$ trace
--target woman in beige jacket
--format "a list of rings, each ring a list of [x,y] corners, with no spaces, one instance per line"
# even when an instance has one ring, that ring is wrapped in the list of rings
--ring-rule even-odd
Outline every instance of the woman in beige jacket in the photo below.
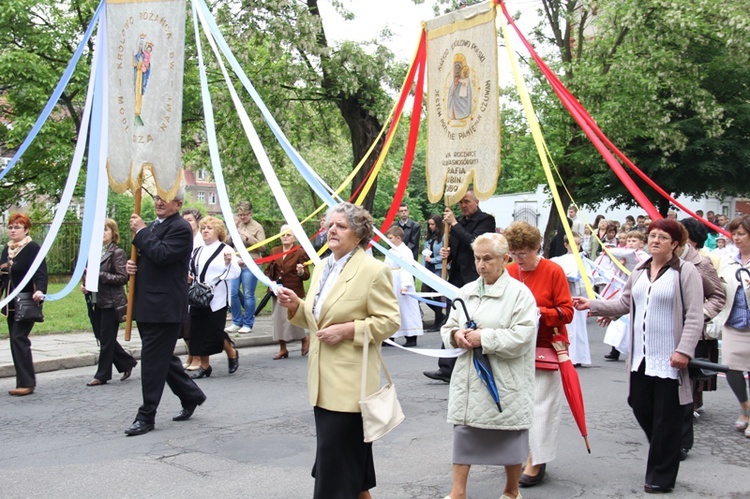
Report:
[[[400,326],[398,302],[392,288],[391,270],[364,252],[373,234],[372,217],[365,209],[349,203],[343,203],[329,209],[326,219],[329,248],[333,253],[315,268],[307,297],[304,301],[288,288],[279,288],[278,304],[288,308],[288,316],[292,324],[309,329],[311,334],[308,368],[309,401],[314,408],[317,439],[316,459],[312,474],[315,479],[314,499],[370,499],[369,490],[376,485],[371,443],[365,443],[359,404],[362,370],[363,345],[366,329],[372,336],[367,339],[372,343],[368,351],[367,395],[378,391],[380,381],[380,363],[377,351],[383,341],[391,336]]]

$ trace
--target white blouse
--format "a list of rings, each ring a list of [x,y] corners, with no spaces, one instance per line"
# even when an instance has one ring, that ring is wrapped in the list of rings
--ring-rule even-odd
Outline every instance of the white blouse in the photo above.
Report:
[[[240,276],[241,270],[233,257],[229,265],[225,264],[224,259],[224,253],[233,251],[231,247],[224,245],[223,250],[210,262],[203,281],[213,287],[214,295],[211,304],[211,310],[215,312],[223,308],[228,306],[229,289],[227,280],[236,278]],[[209,245],[202,246],[194,250],[193,257],[195,261],[195,279],[199,278],[206,264],[209,259],[223,243],[217,240]]]

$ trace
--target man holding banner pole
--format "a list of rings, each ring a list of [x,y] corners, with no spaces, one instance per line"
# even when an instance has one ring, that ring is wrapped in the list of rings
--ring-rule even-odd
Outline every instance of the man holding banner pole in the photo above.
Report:
[[[142,340],[141,375],[143,402],[133,423],[125,432],[128,436],[144,434],[154,429],[155,417],[166,383],[181,402],[183,409],[172,418],[175,422],[189,419],[197,407],[206,400],[206,396],[184,370],[180,359],[173,354],[180,330],[187,316],[188,306],[188,294],[187,271],[192,248],[193,237],[191,226],[178,214],[184,200],[184,192],[181,188],[170,202],[158,196],[154,197],[157,220],[147,226],[138,214],[131,215],[130,226],[135,234],[132,244],[138,249],[139,258],[137,264],[130,259],[126,265],[127,274],[136,275],[135,308],[135,317]]]
[[[475,238],[484,233],[495,232],[496,224],[494,216],[483,212],[479,207],[479,200],[472,189],[469,189],[459,201],[459,207],[462,215],[457,218],[450,208],[446,206],[443,216],[444,221],[450,228],[449,248],[441,247],[440,254],[446,268],[446,262],[450,263],[450,268],[448,282],[459,288],[479,278],[475,267],[473,253],[471,245]],[[455,358],[439,358],[438,363],[439,369],[435,371],[426,371],[422,373],[429,378],[449,383],[455,363]],[[452,302],[448,300],[445,317],[447,318]]]

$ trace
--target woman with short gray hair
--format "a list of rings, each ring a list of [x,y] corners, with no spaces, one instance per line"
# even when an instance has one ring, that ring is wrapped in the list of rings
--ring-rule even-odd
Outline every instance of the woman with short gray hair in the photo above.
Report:
[[[512,278],[506,270],[508,259],[508,243],[504,236],[494,233],[479,235],[472,243],[475,265],[479,278],[463,286],[458,294],[477,326],[468,329],[462,307],[452,309],[441,333],[444,344],[470,350],[457,359],[450,383],[448,414],[447,421],[453,425],[453,483],[451,493],[444,499],[465,499],[468,476],[472,465],[487,465],[504,466],[506,482],[501,499],[520,499],[519,484],[523,464],[529,455],[529,431],[532,421],[534,389],[534,347],[536,335],[537,306],[533,295],[523,284]],[[479,346],[489,363],[504,411],[500,412],[474,366],[475,350]]]

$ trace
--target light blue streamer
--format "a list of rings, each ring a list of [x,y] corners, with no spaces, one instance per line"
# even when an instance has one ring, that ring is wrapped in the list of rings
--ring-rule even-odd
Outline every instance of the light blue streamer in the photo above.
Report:
[[[405,295],[410,297],[418,301],[426,304],[431,306],[435,306],[445,308],[446,306],[446,302],[439,302],[434,300],[430,300],[413,293],[406,293]]]
[[[246,75],[239,63],[236,59],[219,29],[211,12],[204,0],[196,0],[199,6],[203,11],[211,32],[229,63],[260,111],[269,127],[279,143],[299,172],[320,198],[329,206],[334,206],[336,202],[317,178],[312,172],[311,168],[306,163],[288,140]]]
[[[106,57],[105,47],[97,46],[94,56],[97,60],[92,109],[92,113],[89,137],[89,143],[84,200],[84,213],[82,223],[81,236],[76,264],[71,278],[61,291],[51,295],[47,295],[46,299],[52,301],[62,299],[78,287],[87,265],[94,227],[94,222],[98,205],[97,195],[100,170],[101,132],[103,125],[105,103],[103,85],[107,83],[103,74],[106,70]],[[106,33],[103,21],[97,36],[101,39]],[[79,140],[86,140],[86,133],[79,135]]]
[[[219,200],[223,213],[231,213],[231,211],[221,168],[221,163],[216,135],[214,117],[211,98],[209,90],[199,33],[198,18],[195,1],[192,2],[193,21],[198,59],[198,63],[207,139],[211,161],[214,166],[214,177],[219,195]],[[240,243],[238,250],[247,267],[261,282],[275,291],[278,285],[264,274],[251,258],[244,247]],[[233,241],[242,241],[233,219],[227,218],[227,227]]]
[[[195,0],[193,4],[194,10],[197,4],[202,10],[211,32],[231,66],[259,109],[269,127],[288,156],[303,177],[323,201],[329,206],[333,206],[338,203],[330,193],[335,191],[325,184],[304,161],[285,136],[259,95],[250,82],[225,40],[204,0]],[[394,261],[434,289],[440,292],[450,299],[457,297],[458,288],[437,277],[431,272],[416,262],[416,265],[405,262],[377,243],[373,243],[373,247],[392,258]]]
[[[98,59],[94,57],[82,115],[81,128],[83,132],[79,134],[71,164],[71,168],[59,203],[49,231],[28,271],[13,291],[0,301],[0,308],[9,303],[26,285],[31,279],[47,255],[62,224],[74,193],[81,167],[86,145],[87,132],[89,128],[96,74],[98,65]]]
[[[50,116],[72,76],[78,62],[98,20],[104,5],[106,1],[102,0],[95,12],[83,36],[67,67],[42,112],[29,133],[8,164],[0,172],[0,181],[4,178],[16,164],[34,140],[38,134],[43,125]]]

